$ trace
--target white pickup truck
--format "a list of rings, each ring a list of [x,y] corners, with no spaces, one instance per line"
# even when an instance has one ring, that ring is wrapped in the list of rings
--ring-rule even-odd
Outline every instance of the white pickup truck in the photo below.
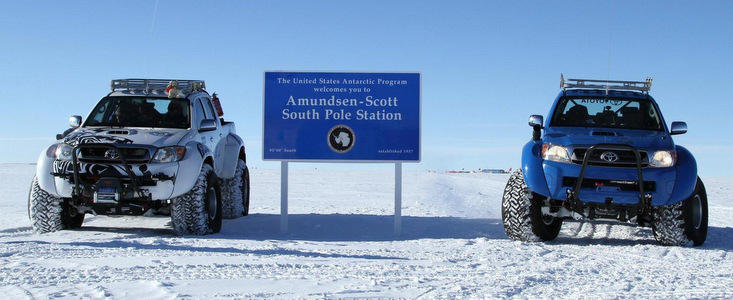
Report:
[[[139,79],[121,79],[111,81],[112,92],[102,98],[83,123],[80,116],[71,116],[70,121],[73,130],[57,137],[58,141],[40,154],[28,199],[28,210],[33,229],[40,233],[81,227],[86,213],[105,215],[140,215],[163,214],[171,216],[173,230],[180,235],[201,235],[219,232],[223,218],[234,218],[249,214],[249,178],[244,142],[235,132],[235,124],[224,121],[219,99],[205,91],[205,82],[194,80]]]

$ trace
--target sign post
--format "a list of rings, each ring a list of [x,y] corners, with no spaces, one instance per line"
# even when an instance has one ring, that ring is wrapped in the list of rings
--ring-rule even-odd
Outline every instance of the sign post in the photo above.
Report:
[[[401,235],[401,218],[402,196],[402,163],[398,161],[395,165],[395,199],[394,218],[395,216],[394,223],[394,232],[395,236]]]
[[[417,73],[364,73],[342,72],[264,72],[263,134],[263,160],[281,161],[281,232],[287,232],[288,222],[288,162],[334,162],[395,163],[395,218],[394,227],[395,235],[401,235],[402,167],[402,162],[420,162],[421,128],[421,75]]]
[[[281,218],[280,229],[281,233],[286,233],[288,226],[288,162],[284,160],[281,163]]]

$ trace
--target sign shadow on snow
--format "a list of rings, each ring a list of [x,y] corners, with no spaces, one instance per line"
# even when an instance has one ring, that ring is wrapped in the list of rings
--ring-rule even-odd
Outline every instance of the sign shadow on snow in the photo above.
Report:
[[[215,235],[211,238],[239,238],[261,240],[298,240],[321,241],[379,241],[429,239],[446,239],[450,238],[467,239],[479,238],[500,239],[506,239],[500,219],[475,219],[451,217],[426,217],[402,216],[403,232],[399,237],[394,236],[394,217],[389,215],[353,214],[289,214],[289,231],[283,235],[279,231],[280,214],[254,214],[247,217],[226,222],[220,235]]]
[[[393,229],[394,216],[388,215],[352,214],[289,214],[290,229],[284,234],[280,233],[280,214],[250,214],[249,216],[232,220],[225,220],[220,233],[202,236],[189,236],[185,238],[208,239],[276,240],[340,241],[381,241],[427,239],[447,239],[451,238],[464,239],[482,238],[495,239],[506,239],[500,219],[477,219],[450,217],[424,217],[406,216],[402,217],[404,231],[399,237],[395,237]],[[118,227],[90,226],[82,226],[78,231],[90,231],[125,234],[131,237],[175,236],[169,226],[156,228],[142,227]]]

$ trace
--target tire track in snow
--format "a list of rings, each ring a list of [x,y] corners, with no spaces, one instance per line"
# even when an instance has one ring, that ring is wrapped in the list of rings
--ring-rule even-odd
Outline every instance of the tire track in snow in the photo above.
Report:
[[[481,178],[471,178],[468,184],[460,179],[466,179],[449,174],[429,174],[428,180],[421,182],[421,189],[425,191],[431,191],[426,195],[435,195],[431,197],[419,199],[420,204],[427,206],[423,210],[431,211],[438,216],[444,216],[470,218],[492,218],[500,215],[500,210],[498,213],[490,208],[487,202],[493,202],[487,194],[483,191],[487,189],[493,189],[496,182],[486,182]]]

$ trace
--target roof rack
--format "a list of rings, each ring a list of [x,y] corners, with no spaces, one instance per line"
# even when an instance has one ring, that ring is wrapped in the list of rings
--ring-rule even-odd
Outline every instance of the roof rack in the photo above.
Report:
[[[561,88],[564,90],[571,88],[586,89],[605,89],[607,95],[609,90],[626,90],[639,91],[647,93],[650,91],[652,83],[652,78],[648,77],[643,81],[629,81],[607,80],[579,79],[565,79],[561,72]]]
[[[205,90],[205,82],[202,80],[188,80],[166,79],[116,79],[111,81],[111,91],[117,91],[126,90],[131,92],[140,91],[148,95],[152,91],[160,92],[163,93],[172,81],[176,81],[178,89],[186,93],[196,91]]]

